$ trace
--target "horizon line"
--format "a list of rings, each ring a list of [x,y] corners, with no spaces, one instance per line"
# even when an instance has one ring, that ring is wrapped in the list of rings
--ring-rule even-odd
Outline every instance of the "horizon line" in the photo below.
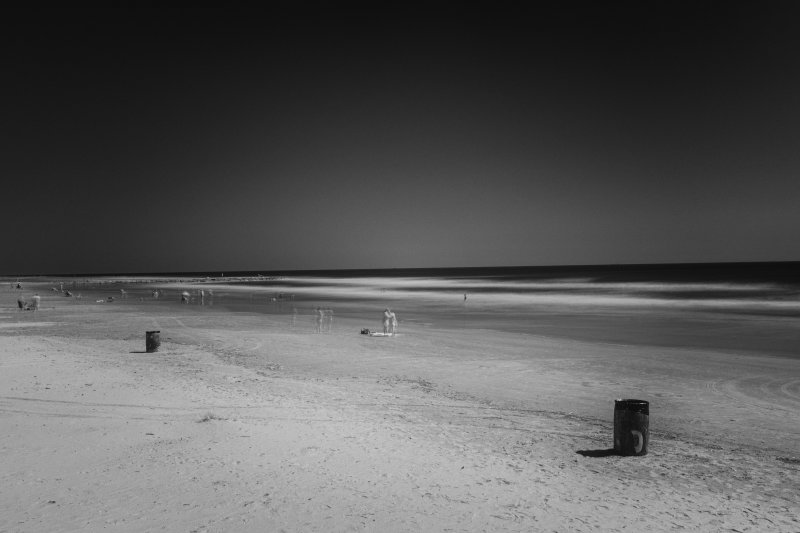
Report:
[[[436,271],[527,270],[599,269],[597,270],[620,268],[647,268],[714,267],[755,266],[778,265],[785,266],[796,265],[800,266],[800,261],[742,261],[642,263],[573,264],[545,265],[462,266],[444,267],[401,267],[379,268],[333,268],[311,269],[233,270],[228,271],[229,277],[240,277],[250,275],[280,275],[361,272]],[[136,276],[225,277],[226,273],[220,270],[203,270],[199,271],[179,271],[80,273],[44,273],[36,274],[6,273],[0,274],[0,278],[67,277],[97,277]]]

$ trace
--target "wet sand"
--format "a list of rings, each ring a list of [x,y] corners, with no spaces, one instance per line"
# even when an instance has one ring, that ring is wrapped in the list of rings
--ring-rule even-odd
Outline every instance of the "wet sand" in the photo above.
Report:
[[[377,308],[374,323],[342,313],[329,333],[315,334],[312,315],[270,314],[231,310],[224,305],[202,306],[128,298],[100,304],[87,293],[81,301],[42,290],[42,311],[22,312],[15,310],[16,292],[6,284],[0,291],[5,305],[0,314],[0,411],[3,422],[0,497],[0,531],[154,530],[205,531],[611,531],[624,530],[799,531],[800,455],[800,362],[797,358],[716,348],[636,345],[465,327],[437,327],[414,321],[413,302],[404,302],[400,336],[374,339],[357,333],[363,327],[379,328]],[[613,402],[618,396],[650,400],[650,454],[636,458],[611,455]],[[145,330],[161,330],[161,351],[144,354]]]

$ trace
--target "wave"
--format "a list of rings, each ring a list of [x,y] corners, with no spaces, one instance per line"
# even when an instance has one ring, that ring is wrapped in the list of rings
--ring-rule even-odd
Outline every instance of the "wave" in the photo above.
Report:
[[[588,278],[556,279],[544,281],[530,281],[451,278],[370,277],[348,278],[299,276],[239,285],[214,284],[214,290],[281,293],[295,295],[304,299],[359,300],[413,300],[417,303],[453,305],[457,303],[475,308],[495,309],[528,307],[605,308],[714,309],[718,310],[789,313],[800,313],[800,299],[795,288],[773,283],[675,283],[653,282],[600,282]]]
[[[458,292],[475,290],[488,292],[581,290],[592,291],[600,290],[609,291],[669,292],[684,291],[698,292],[719,291],[731,291],[735,292],[785,290],[782,285],[766,283],[685,283],[653,282],[603,282],[591,278],[565,279],[554,279],[546,281],[509,281],[478,279],[448,278],[355,278],[294,277],[281,278],[280,282],[288,286],[298,285],[338,287],[385,288],[406,290],[437,289]]]

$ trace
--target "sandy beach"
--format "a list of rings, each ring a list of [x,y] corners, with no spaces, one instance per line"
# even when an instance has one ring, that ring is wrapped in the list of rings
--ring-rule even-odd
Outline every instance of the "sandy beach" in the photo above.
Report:
[[[399,531],[800,531],[800,358],[716,349],[631,345],[463,327],[431,327],[414,321],[410,302],[401,317],[401,334],[391,339],[359,335],[361,327],[378,327],[379,307],[373,324],[342,314],[328,333],[316,334],[310,314],[233,312],[225,307],[122,298],[110,302],[64,297],[44,283],[26,283],[26,295],[36,290],[43,296],[39,312],[16,309],[17,291],[4,282],[0,315],[0,472],[0,531],[281,531],[290,532]],[[648,456],[627,458],[611,454],[614,398],[649,400],[651,437]],[[157,353],[145,353],[145,331],[160,330],[161,346]]]

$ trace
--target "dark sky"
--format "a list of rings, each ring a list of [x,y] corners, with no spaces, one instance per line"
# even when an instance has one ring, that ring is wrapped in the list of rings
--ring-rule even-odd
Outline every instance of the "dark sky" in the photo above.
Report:
[[[133,9],[81,10],[3,10],[0,162],[4,185],[2,219],[6,245],[0,258],[0,273],[86,273],[470,266],[800,260],[800,11],[792,3],[618,2],[489,3],[469,8],[464,3],[292,2],[257,11]]]

